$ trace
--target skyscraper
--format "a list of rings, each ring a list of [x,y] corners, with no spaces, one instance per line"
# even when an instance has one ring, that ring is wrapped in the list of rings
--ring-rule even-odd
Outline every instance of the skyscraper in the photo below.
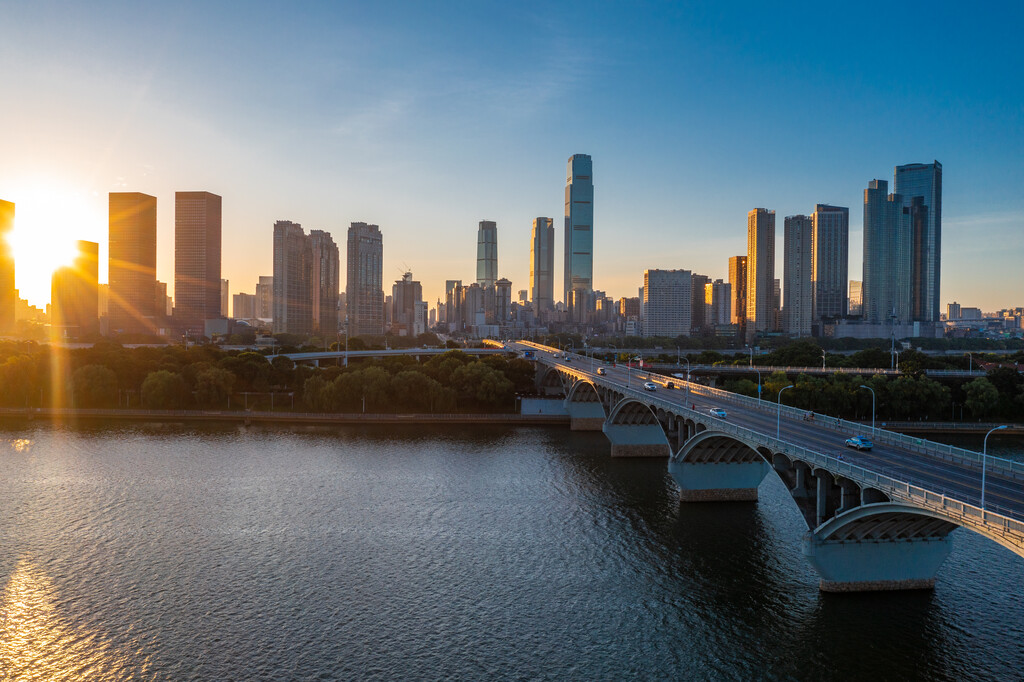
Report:
[[[230,288],[228,279],[221,278],[220,283],[220,309],[222,317],[227,317],[229,312]]]
[[[530,265],[530,291],[535,313],[541,319],[554,308],[553,290],[554,270],[554,232],[552,219],[544,217],[534,218],[531,236]]]
[[[222,227],[221,212],[222,200],[220,196],[205,191],[175,192],[175,273],[174,290],[175,308],[174,313],[175,325],[195,333],[204,333],[204,320],[221,318],[221,233]]]
[[[783,307],[784,317],[783,330],[788,334],[798,336],[810,336],[811,330],[813,307],[812,283],[813,265],[813,251],[812,246],[813,224],[811,217],[803,215],[787,216],[784,221],[784,284],[783,289],[784,303]]]
[[[738,325],[742,329],[746,321],[747,261],[747,256],[735,256],[729,258],[729,283],[731,287],[731,323]]]
[[[72,338],[81,338],[98,332],[98,243],[79,240],[77,244],[77,253],[72,265],[59,268],[53,273],[51,281],[51,327],[59,331],[61,336]]]
[[[940,287],[942,204],[942,166],[937,160],[930,164],[911,164],[894,167],[894,194],[901,196],[904,208],[909,209],[909,216],[912,233],[912,278],[912,321],[937,322],[940,318]]]
[[[849,208],[818,204],[812,216],[813,228],[813,275],[814,319],[818,321],[845,317],[847,313],[847,305],[849,230]]]
[[[15,310],[17,297],[15,291],[15,263],[10,245],[10,237],[14,228],[15,210],[15,204],[11,202],[0,200],[0,334],[12,334],[15,330]]]
[[[268,320],[272,320],[273,316],[273,276],[259,276],[258,282],[256,286],[256,302],[255,317]]]
[[[851,280],[849,283],[848,304],[848,314],[851,316],[858,316],[862,315],[862,281]]]
[[[497,278],[498,264],[497,241],[497,232],[496,223],[492,221],[480,221],[478,226],[477,249],[477,283],[486,290],[492,287]]]
[[[348,231],[347,256],[347,275],[346,292],[350,334],[354,336],[367,335],[382,335],[384,331],[384,295],[382,286],[383,254],[382,234],[378,226],[360,222],[353,222]]]
[[[746,339],[749,344],[754,340],[758,332],[773,330],[774,323],[775,219],[775,211],[757,207],[748,213],[748,237],[746,307]]]
[[[576,154],[569,158],[567,166],[567,182],[565,193],[564,301],[570,311],[570,319],[580,319],[586,315],[572,310],[571,300],[586,302],[590,300],[593,289],[593,211],[594,189],[592,174],[592,161],[590,155]],[[571,294],[572,289],[583,293],[574,298]]]
[[[692,283],[690,270],[646,270],[644,274],[643,300],[645,308],[643,331],[644,337],[661,336],[675,337],[690,334],[691,326]]]
[[[152,334],[156,332],[154,304],[156,285],[156,198],[142,193],[109,193],[108,281],[109,285],[109,328],[111,332]]]
[[[705,288],[712,281],[707,275],[691,274],[691,328],[690,335],[699,335],[704,334],[708,323],[707,318],[707,307],[705,301],[706,295]]]
[[[310,275],[312,268],[312,254],[309,241],[300,225],[289,221],[276,221],[274,226],[273,241],[273,332],[306,335],[311,334],[313,329]]]
[[[494,290],[495,310],[495,323],[499,325],[504,325],[508,323],[511,318],[512,294],[512,282],[504,277],[495,282]]]
[[[394,281],[392,298],[393,312],[392,333],[402,336],[417,336],[417,310],[418,304],[423,304],[421,282],[413,280],[412,272],[405,272],[401,280]]]
[[[339,329],[338,310],[338,301],[340,289],[340,270],[339,249],[328,232],[311,229],[309,237],[311,248],[311,314],[315,333],[330,336],[336,335]]]
[[[904,324],[911,321],[912,273],[912,238],[909,209],[905,209],[901,195],[887,193],[888,183],[883,180],[872,180],[864,191],[863,242],[862,315],[865,321],[876,324],[894,322]]]
[[[705,285],[706,324],[708,333],[714,333],[716,327],[731,324],[731,307],[732,303],[731,284],[718,279]]]

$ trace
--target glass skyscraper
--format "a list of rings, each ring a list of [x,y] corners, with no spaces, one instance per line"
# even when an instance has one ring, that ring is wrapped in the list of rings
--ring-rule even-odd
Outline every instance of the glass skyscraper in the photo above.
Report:
[[[784,332],[797,336],[810,336],[812,330],[813,298],[812,290],[813,256],[812,242],[813,234],[813,222],[811,217],[804,215],[786,216],[784,223],[784,284],[783,288],[784,302]]]
[[[748,244],[746,285],[746,339],[749,344],[754,340],[758,332],[770,331],[774,330],[775,230],[775,211],[757,207],[748,213]]]
[[[813,275],[814,319],[818,321],[845,317],[847,313],[847,306],[849,231],[849,208],[818,204],[812,216],[813,228]]]
[[[567,166],[567,183],[565,191],[565,241],[564,264],[564,301],[570,308],[570,320],[586,319],[585,312],[572,310],[573,302],[588,302],[592,299],[593,285],[593,205],[594,193],[591,156],[584,154],[575,154],[569,158]],[[574,290],[581,292],[574,296],[570,293]]]
[[[530,289],[535,314],[540,318],[543,314],[553,310],[554,304],[553,298],[554,274],[554,232],[552,219],[545,217],[539,217],[533,220],[531,239]]]
[[[941,242],[942,166],[937,160],[930,164],[911,164],[894,167],[894,194],[902,196],[903,208],[908,209],[912,235],[912,288],[911,313],[913,321],[936,322],[940,319],[939,311]]]
[[[498,263],[497,240],[497,230],[495,221],[479,221],[478,232],[477,257],[477,283],[483,288],[492,288],[497,278]]]
[[[912,245],[909,209],[904,208],[902,195],[887,193],[888,181],[875,179],[869,182],[868,188],[864,190],[863,243],[862,313],[865,321],[877,324],[893,322],[905,324],[911,321],[912,276]]]

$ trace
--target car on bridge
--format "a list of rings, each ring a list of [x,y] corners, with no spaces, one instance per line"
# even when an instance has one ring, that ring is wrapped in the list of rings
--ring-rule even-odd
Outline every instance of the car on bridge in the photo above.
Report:
[[[870,450],[873,448],[873,444],[869,439],[859,436],[853,436],[845,441],[845,446],[860,450]]]
[[[708,411],[713,417],[724,419],[727,417],[727,413],[724,409],[718,408],[712,408]]]
[[[657,384],[653,382],[648,381],[643,384],[643,387],[645,390],[653,392],[657,390]]]
[[[602,376],[606,375],[606,368],[602,367],[598,367],[596,371],[597,374]]]

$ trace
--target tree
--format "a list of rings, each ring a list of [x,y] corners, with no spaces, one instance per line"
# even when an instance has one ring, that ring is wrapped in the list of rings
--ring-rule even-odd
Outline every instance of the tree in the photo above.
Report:
[[[110,407],[117,404],[118,388],[117,375],[110,369],[101,365],[87,365],[76,369],[72,376],[72,388],[76,407]]]
[[[225,405],[231,394],[236,377],[230,372],[219,367],[209,367],[197,373],[195,381],[196,399],[200,405],[208,407]]]
[[[32,359],[26,355],[16,355],[7,358],[5,362],[0,366],[0,384],[4,388],[0,395],[0,402],[5,405],[21,407],[28,406],[31,397],[37,393],[36,388],[37,375],[36,366]]]
[[[511,406],[513,394],[513,384],[503,374],[480,362],[474,362],[458,368],[452,375],[452,387],[457,393],[460,407],[464,408],[472,404],[480,404],[492,407],[499,406]]]
[[[142,384],[141,391],[141,398],[144,406],[151,409],[176,409],[184,406],[188,390],[184,378],[179,374],[165,370],[158,370],[147,375]]]
[[[334,384],[321,376],[314,376],[309,378],[304,382],[302,396],[303,403],[311,410],[315,412],[331,412],[334,408],[335,397],[334,394]]]
[[[999,402],[999,393],[995,386],[985,377],[978,377],[964,386],[966,397],[965,406],[973,416],[980,419],[989,415]]]

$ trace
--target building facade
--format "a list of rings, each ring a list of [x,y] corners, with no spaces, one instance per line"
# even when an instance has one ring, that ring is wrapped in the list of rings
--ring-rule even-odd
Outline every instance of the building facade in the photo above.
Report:
[[[10,242],[11,235],[14,229],[15,219],[15,204],[11,202],[0,200],[0,335],[12,334],[16,331],[15,318],[15,311],[17,298],[15,283],[15,263]]]
[[[536,315],[542,319],[554,309],[554,231],[552,219],[544,217],[534,218],[531,236],[530,263],[530,295]]]
[[[51,281],[51,328],[57,330],[60,337],[71,338],[84,338],[99,332],[98,272],[98,242],[78,241],[76,255],[72,264],[59,268],[53,273]]]
[[[937,322],[940,318],[941,233],[942,229],[942,165],[937,160],[930,164],[915,163],[895,167],[893,193],[902,197],[903,207],[908,210],[912,234],[912,272],[911,315],[913,321],[928,322]]]
[[[775,229],[775,211],[757,207],[748,213],[748,241],[746,289],[746,339],[748,343],[753,341],[758,332],[774,331]]]
[[[274,227],[273,252],[273,333],[285,333],[309,336],[313,331],[310,277],[312,257],[310,243],[301,226],[290,221],[276,221]]]
[[[273,316],[273,276],[260,276],[256,288],[256,310],[255,317],[266,320],[272,320]]]
[[[784,318],[783,331],[792,336],[810,336],[812,330],[813,300],[812,278],[813,268],[813,222],[811,217],[804,215],[795,215],[784,218],[784,235],[783,312]]]
[[[222,200],[220,196],[205,191],[175,192],[175,250],[174,311],[175,325],[185,332],[203,334],[205,320],[219,318],[228,311],[222,311],[221,272],[222,221]]]
[[[405,272],[401,280],[394,281],[392,297],[392,307],[393,308],[391,331],[398,336],[416,336],[423,331],[416,331],[424,326],[421,320],[416,316],[423,302],[421,282],[413,280],[412,272]]]
[[[572,310],[571,303],[574,300],[585,305],[590,300],[593,289],[593,211],[594,191],[591,156],[584,154],[575,154],[569,158],[567,166],[567,182],[565,190],[564,281],[563,300],[570,309],[570,319],[578,320],[585,317],[585,312]],[[583,293],[574,297],[570,292],[574,290]]]
[[[311,230],[309,235],[311,254],[311,311],[314,333],[328,337],[336,335],[339,329],[339,317],[340,269],[339,250],[329,233],[321,230]]]
[[[837,319],[845,317],[847,313],[848,261],[849,255],[849,208],[818,204],[812,216],[813,228],[813,276],[814,317],[816,321]]]
[[[349,332],[352,336],[371,335],[382,335],[384,331],[384,294],[382,286],[383,260],[382,234],[378,226],[361,222],[353,222],[348,231],[347,254],[347,277],[346,290]]]
[[[497,279],[498,265],[497,229],[495,221],[479,221],[477,240],[477,283],[485,289],[493,287],[494,283]]]
[[[108,273],[108,326],[111,333],[140,334],[157,334],[155,303],[156,279],[156,198],[142,193],[118,192],[109,194]]]
[[[676,337],[682,335],[689,335],[691,327],[692,283],[690,270],[646,270],[644,274],[644,283],[643,298],[645,315],[643,325],[643,333],[645,337],[659,336]]]
[[[732,298],[730,306],[731,313],[731,323],[744,327],[746,320],[746,290],[747,268],[747,256],[735,256],[729,258],[729,283],[731,287],[731,294]]]
[[[911,322],[912,279],[912,239],[909,209],[905,209],[902,196],[888,193],[888,181],[871,180],[864,194],[863,231],[862,311],[864,322],[875,324],[891,323],[904,324]]]

